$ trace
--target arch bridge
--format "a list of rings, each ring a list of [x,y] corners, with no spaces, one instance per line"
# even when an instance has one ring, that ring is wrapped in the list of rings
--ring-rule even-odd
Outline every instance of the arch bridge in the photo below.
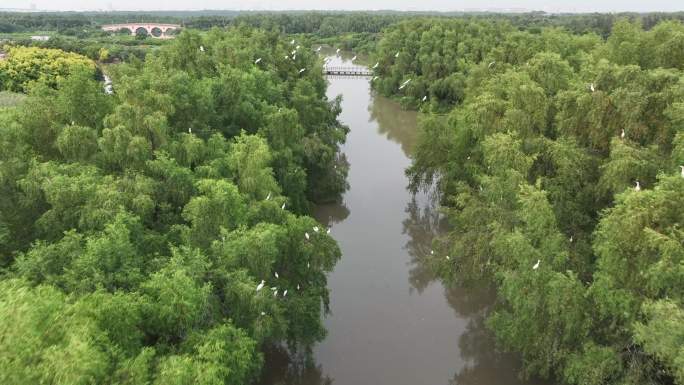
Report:
[[[150,23],[121,23],[119,24],[108,24],[101,27],[103,31],[115,32],[126,29],[130,31],[132,35],[136,35],[139,31],[144,30],[146,34],[155,38],[173,38],[173,35],[169,33],[182,27],[178,24]]]

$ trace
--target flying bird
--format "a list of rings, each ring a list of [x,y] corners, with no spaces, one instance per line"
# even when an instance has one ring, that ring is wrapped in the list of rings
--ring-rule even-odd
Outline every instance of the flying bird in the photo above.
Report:
[[[261,62],[262,58],[259,58],[255,60],[254,64],[259,64],[257,63]]]
[[[256,290],[257,292],[261,290],[264,286],[265,285],[265,281],[263,280],[257,285]]]
[[[540,260],[538,259],[537,263],[533,266],[533,270],[534,270],[538,269],[540,264]]]
[[[640,182],[638,181],[636,181],[636,186],[635,184],[634,190],[638,192],[638,191],[642,191],[641,190]]]

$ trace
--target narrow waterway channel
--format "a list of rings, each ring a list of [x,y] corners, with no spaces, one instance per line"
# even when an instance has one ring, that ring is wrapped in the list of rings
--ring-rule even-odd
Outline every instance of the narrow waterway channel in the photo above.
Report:
[[[343,150],[350,165],[348,189],[341,204],[318,207],[315,213],[320,222],[332,224],[332,234],[342,249],[342,258],[329,278],[332,314],[326,318],[327,338],[314,349],[314,366],[308,366],[291,359],[284,351],[268,353],[263,384],[314,385],[424,385],[459,384],[498,385],[523,384],[517,378],[519,367],[515,358],[497,353],[493,342],[483,323],[486,313],[494,299],[491,290],[445,286],[431,274],[436,258],[444,258],[430,253],[432,238],[438,234],[442,221],[436,209],[436,202],[428,195],[411,196],[404,171],[410,163],[409,155],[415,145],[417,117],[416,112],[402,111],[398,104],[371,92],[368,78],[340,78],[330,77],[328,97],[343,96],[341,120],[352,129]],[[332,57],[331,65],[351,65],[346,57]]]

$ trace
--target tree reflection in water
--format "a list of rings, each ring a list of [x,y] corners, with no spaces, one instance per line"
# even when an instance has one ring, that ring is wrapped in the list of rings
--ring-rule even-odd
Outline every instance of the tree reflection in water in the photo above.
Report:
[[[467,363],[453,375],[450,384],[468,385],[499,384],[531,384],[537,382],[523,381],[516,378],[501,378],[507,373],[517,373],[520,369],[519,360],[514,356],[497,351],[493,336],[485,325],[485,321],[492,310],[496,299],[495,293],[491,285],[473,282],[465,277],[451,277],[447,280],[441,279],[446,262],[446,254],[440,245],[440,237],[446,234],[448,224],[438,208],[438,198],[435,193],[412,198],[406,208],[407,217],[403,224],[403,231],[409,237],[405,247],[410,257],[409,280],[412,288],[421,293],[432,283],[440,282],[444,287],[445,297],[458,318],[468,319],[464,333],[459,338],[459,349],[462,361]]]
[[[265,360],[270,364],[264,368],[259,385],[332,385],[333,381],[330,377],[324,376],[320,365],[316,365],[310,354],[302,353],[304,354],[292,353],[285,346],[276,345],[270,346],[265,350]]]

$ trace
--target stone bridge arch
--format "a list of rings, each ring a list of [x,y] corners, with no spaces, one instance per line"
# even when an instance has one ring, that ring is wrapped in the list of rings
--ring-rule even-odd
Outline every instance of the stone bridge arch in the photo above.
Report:
[[[177,24],[153,23],[121,23],[119,24],[113,24],[103,25],[102,28],[105,31],[114,32],[122,30],[130,30],[132,35],[136,35],[139,33],[143,33],[154,38],[171,38],[175,36],[175,32],[182,27]]]

